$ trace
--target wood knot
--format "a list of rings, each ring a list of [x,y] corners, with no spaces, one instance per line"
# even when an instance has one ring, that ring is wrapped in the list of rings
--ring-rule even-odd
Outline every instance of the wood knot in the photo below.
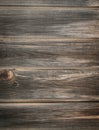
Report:
[[[14,75],[13,71],[9,70],[3,70],[1,71],[0,72],[0,79],[1,81],[5,81],[13,79]]]

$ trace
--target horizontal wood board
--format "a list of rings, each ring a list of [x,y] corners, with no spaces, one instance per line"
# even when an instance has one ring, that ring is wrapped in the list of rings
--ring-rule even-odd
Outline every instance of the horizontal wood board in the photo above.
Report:
[[[98,31],[99,25],[99,10],[96,8],[73,8],[53,7],[15,7],[11,6],[13,7],[0,7],[0,36],[6,37],[7,36],[35,36],[33,37],[41,36],[45,38],[45,37],[56,38],[79,38],[83,39],[84,38],[98,38],[99,30]]]
[[[7,5],[12,6],[10,5],[14,6],[12,5],[19,6],[56,6],[54,7],[59,6],[72,6],[73,7],[78,6],[85,7],[89,7],[93,6],[94,7],[99,6],[99,1],[97,0],[16,0],[18,1],[14,0],[0,0],[0,5]]]
[[[16,0],[0,0],[0,130],[39,130],[50,129],[52,130],[56,129],[63,130],[99,130],[99,57],[99,10],[98,8],[99,4],[99,0]]]
[[[26,67],[48,68],[50,69],[54,67],[54,68],[67,69],[67,68],[72,69],[76,69],[80,68],[81,70],[86,67],[90,68],[91,67],[96,67],[96,71],[99,64],[98,56],[99,54],[99,41],[98,39],[74,41],[65,41],[65,39],[55,39],[57,40],[52,39],[49,41],[48,39],[42,40],[35,41],[35,39],[30,42],[31,41],[24,41],[28,39],[24,37],[24,39],[21,39],[21,37],[19,43],[18,40],[8,41],[9,40],[4,41],[0,41],[0,61],[1,59],[0,65],[0,69],[8,67],[9,68]]]
[[[38,70],[31,68],[16,68],[16,70],[12,70],[14,73],[14,75],[12,79],[10,80],[5,80],[0,82],[0,99],[4,100],[12,100],[16,99],[31,100],[33,101],[33,99],[54,99],[52,100],[59,99],[67,100],[80,101],[95,101],[93,100],[99,101],[99,69],[93,68],[81,70],[77,69],[57,70],[50,69],[52,70]]]
[[[27,128],[27,129],[32,127],[33,128],[59,128],[63,129],[72,130],[74,127],[74,130],[79,130],[79,128],[82,130],[94,130],[92,129],[98,130],[99,126],[99,103],[59,103],[54,104],[52,103],[47,104],[43,103],[35,104],[36,103],[32,104],[28,103],[30,104],[0,104],[0,127],[17,128]]]
[[[0,95],[0,99],[2,102],[7,100],[8,98],[8,101],[17,100],[30,101],[32,102],[38,99],[40,102],[40,99],[46,101],[44,100],[49,100],[53,101],[60,100],[66,101],[71,100],[78,101],[98,101],[99,99],[98,93],[99,93],[98,85],[99,85],[99,66],[98,58],[99,48],[98,39],[84,40],[67,41],[66,39],[40,39],[36,40],[30,39],[28,40],[27,38],[19,39],[15,38],[15,40],[10,38],[6,39],[7,38],[2,39],[1,43],[0,44],[0,60],[1,58],[0,67],[0,71],[1,73],[3,69],[10,70],[12,71],[14,75],[11,80],[2,81],[2,77],[1,76],[0,87],[1,94]]]

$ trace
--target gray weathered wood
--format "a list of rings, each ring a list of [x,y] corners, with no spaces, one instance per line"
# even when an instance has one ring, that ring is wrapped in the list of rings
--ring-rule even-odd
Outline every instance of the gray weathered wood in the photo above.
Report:
[[[0,126],[2,130],[2,127],[21,128],[43,128],[65,128],[71,130],[74,128],[76,130],[76,129],[79,130],[79,129],[84,130],[94,130],[92,129],[98,130],[99,126],[99,103],[91,103],[86,102],[88,103],[57,103],[55,104],[51,103],[47,104],[43,103],[33,104],[0,104]]]
[[[9,81],[7,77],[4,81],[4,78],[2,74],[0,77],[0,100],[2,101],[6,101],[6,99],[10,100],[26,100],[33,101],[36,99],[40,100],[41,99],[50,99],[54,101],[55,100],[72,100],[76,101],[81,100],[79,101],[99,100],[99,96],[98,95],[99,91],[98,87],[99,83],[99,73],[98,58],[99,48],[98,39],[87,40],[83,40],[69,41],[68,42],[64,39],[40,39],[36,40],[31,38],[29,42],[27,38],[25,40],[21,39],[21,37],[18,41],[16,37],[15,41],[14,39],[7,38],[9,39],[4,38],[0,44],[0,60],[1,58],[0,67],[0,73],[4,69],[10,70],[14,73],[14,77],[10,80]]]
[[[23,6],[81,6],[85,7],[88,6],[86,7],[95,6],[99,6],[99,1],[97,0],[0,0],[0,5],[8,5]]]
[[[99,11],[98,9],[86,8],[72,8],[52,7],[9,7],[0,7],[0,36],[41,36],[45,37],[48,36],[52,38],[54,37],[59,38],[98,38],[99,36],[99,29],[98,31],[99,25],[99,20],[98,22],[99,16]]]
[[[99,14],[99,0],[0,0],[0,130],[35,130],[41,129],[40,130],[48,129],[54,130],[54,128],[61,130],[99,130],[99,57]]]
[[[13,74],[9,71],[9,74],[2,72],[2,74],[0,76],[0,101],[13,100],[28,100],[32,101],[36,99],[45,99],[58,100],[56,99],[67,101],[91,101],[99,101],[99,69],[90,67],[88,68],[78,69],[58,70],[57,69],[55,70],[49,69],[51,70],[37,70],[34,68],[28,67],[26,68],[22,67],[20,68],[16,68],[16,70],[12,70]]]
[[[48,39],[43,40],[43,41],[39,39],[39,41],[35,41],[35,39],[30,42],[31,41],[27,41],[27,38],[21,39],[21,37],[19,43],[16,38],[16,40],[8,41],[1,41],[0,44],[0,68],[4,68],[9,67],[7,68],[26,67],[49,67],[72,68],[70,69],[75,68],[75,69],[79,67],[82,69],[85,67],[97,67],[99,63],[99,57],[98,59],[99,49],[99,40],[95,39],[90,40],[70,41],[67,42],[67,41],[59,39],[49,41]]]

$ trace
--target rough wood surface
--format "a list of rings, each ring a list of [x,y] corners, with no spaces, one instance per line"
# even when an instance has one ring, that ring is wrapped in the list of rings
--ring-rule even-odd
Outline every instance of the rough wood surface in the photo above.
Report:
[[[55,100],[60,99],[66,100],[81,101],[92,101],[96,100],[99,101],[99,95],[98,97],[99,91],[99,69],[93,68],[82,69],[58,70],[35,70],[35,68],[25,68],[21,67],[23,68],[15,68],[17,69],[13,71],[15,75],[16,76],[11,78],[13,79],[7,80],[1,80],[0,83],[0,98],[1,102],[4,98],[5,100],[18,99],[30,100],[37,99],[51,99]]]
[[[99,10],[96,8],[73,8],[53,7],[10,7],[0,7],[0,36],[40,36],[45,37],[47,36],[53,38],[83,38],[98,38],[99,30],[98,31],[99,25]]]
[[[12,6],[10,5],[21,6],[81,6],[85,7],[88,6],[86,7],[95,6],[99,6],[99,1],[97,0],[16,0],[18,1],[14,0],[0,0],[0,5],[8,5]]]
[[[49,67],[49,69],[53,67],[63,68],[68,69],[66,68],[72,69],[76,69],[80,67],[81,69],[81,70],[85,67],[96,67],[96,71],[99,64],[98,56],[99,54],[99,41],[98,39],[74,41],[65,41],[65,39],[50,39],[52,40],[45,39],[45,41],[40,39],[37,41],[34,39],[27,41],[27,38],[23,37],[25,38],[23,39],[20,38],[19,43],[17,39],[15,41],[15,39],[11,41],[5,40],[5,38],[2,38],[6,41],[0,41],[0,70],[1,68],[5,68],[7,67],[13,69],[11,68],[24,67],[37,67],[42,68],[40,67],[47,68]]]
[[[62,128],[60,129],[64,128],[67,130],[72,130],[74,127],[74,130],[79,130],[79,128],[82,130],[98,130],[99,126],[99,103],[94,103],[94,105],[91,101],[90,103],[86,102],[88,103],[60,103],[52,104],[54,103],[44,104],[46,103],[32,104],[0,104],[0,125],[1,129],[3,127],[22,128],[20,127],[29,128]]]
[[[99,57],[99,10],[98,8],[99,4],[99,0],[0,0],[0,130],[39,130],[49,129],[53,130],[55,129],[64,130],[99,130]]]
[[[99,89],[98,90],[99,82],[99,68],[98,64],[99,64],[98,58],[99,48],[98,39],[74,41],[70,42],[71,41],[65,41],[65,39],[50,39],[52,40],[44,39],[38,39],[37,41],[32,39],[28,39],[31,41],[26,41],[20,38],[18,42],[17,38],[13,40],[9,38],[9,39],[4,38],[4,39],[5,40],[0,43],[0,60],[1,58],[0,67],[0,68],[1,73],[3,69],[10,70],[14,73],[14,78],[13,76],[11,80],[6,80],[2,81],[3,78],[1,74],[0,89],[1,92],[0,97],[1,101],[5,101],[6,99],[11,100],[26,100],[33,101],[36,99],[40,100],[41,99],[49,99],[53,100],[53,101],[58,99],[61,100],[87,101],[92,100],[99,100],[99,95],[98,97]]]

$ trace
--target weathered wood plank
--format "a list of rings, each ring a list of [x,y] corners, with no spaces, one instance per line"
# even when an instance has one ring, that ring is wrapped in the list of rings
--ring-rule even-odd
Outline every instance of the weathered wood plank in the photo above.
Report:
[[[56,99],[67,101],[91,101],[99,101],[99,69],[93,68],[80,69],[56,70],[36,70],[32,68],[28,67],[29,68],[25,68],[21,67],[23,68],[16,68],[16,70],[2,71],[0,73],[0,98],[1,102],[8,99],[9,100],[28,100],[32,101],[36,99],[45,99],[58,100]]]
[[[9,76],[9,74],[12,75],[11,73],[7,74],[3,77],[3,75],[1,72],[0,79],[0,98],[2,102],[4,100],[2,99],[15,100],[27,100],[32,101],[38,99],[38,100],[42,99],[61,100],[72,100],[76,101],[99,100],[99,96],[98,95],[99,91],[98,87],[99,83],[99,73],[98,58],[99,48],[98,39],[79,41],[69,42],[62,40],[54,40],[44,39],[35,41],[27,42],[23,42],[20,39],[18,43],[17,40],[13,41],[12,39],[12,42],[6,39],[5,42],[3,40],[0,44],[0,68],[2,73],[2,69],[11,69],[14,73],[14,77]]]
[[[98,39],[88,40],[74,41],[68,42],[64,40],[61,41],[57,39],[55,40],[50,41],[48,40],[43,41],[39,40],[40,41],[34,41],[36,40],[29,42],[30,41],[25,42],[25,39],[19,42],[17,40],[11,41],[1,41],[0,44],[0,68],[5,67],[13,68],[20,67],[51,67],[69,68],[75,68],[75,69],[79,67],[81,68],[88,67],[97,67],[99,64],[99,57],[98,59],[99,51],[99,41]]]
[[[98,31],[99,25],[99,20],[98,22],[99,16],[99,11],[98,9],[84,8],[72,8],[52,7],[9,7],[0,7],[0,36],[43,36],[45,37],[48,36],[52,38],[54,37],[59,38],[98,38],[99,36],[99,29]]]
[[[97,0],[16,0],[18,1],[14,0],[0,0],[0,5],[9,5],[24,6],[81,6],[85,7],[88,6],[86,7],[95,6],[99,6],[99,1]]]
[[[99,1],[97,0],[16,0],[18,1],[14,0],[0,0],[0,5],[15,5],[20,6],[18,5],[25,6],[83,6],[85,7],[88,6],[86,7],[90,6],[88,7],[93,6],[99,6]]]
[[[0,126],[1,128],[5,127],[18,128],[50,128],[65,128],[71,130],[77,129],[77,130],[81,129],[82,130],[94,130],[92,129],[98,130],[99,128],[99,103],[59,103],[50,103],[44,104],[46,103],[30,104],[26,104],[22,103],[24,104],[0,104]]]
[[[99,40],[95,38],[99,38],[99,11],[97,7],[99,6],[99,1],[97,0],[38,0],[16,0],[0,0],[0,129],[10,129],[20,128],[24,129],[24,127],[29,129],[34,128],[53,128],[73,130],[99,130],[99,103],[95,101],[99,101],[99,60],[98,56],[99,52]],[[60,40],[65,38],[68,40]],[[78,37],[80,40],[77,41]],[[27,39],[30,37],[32,39]]]

